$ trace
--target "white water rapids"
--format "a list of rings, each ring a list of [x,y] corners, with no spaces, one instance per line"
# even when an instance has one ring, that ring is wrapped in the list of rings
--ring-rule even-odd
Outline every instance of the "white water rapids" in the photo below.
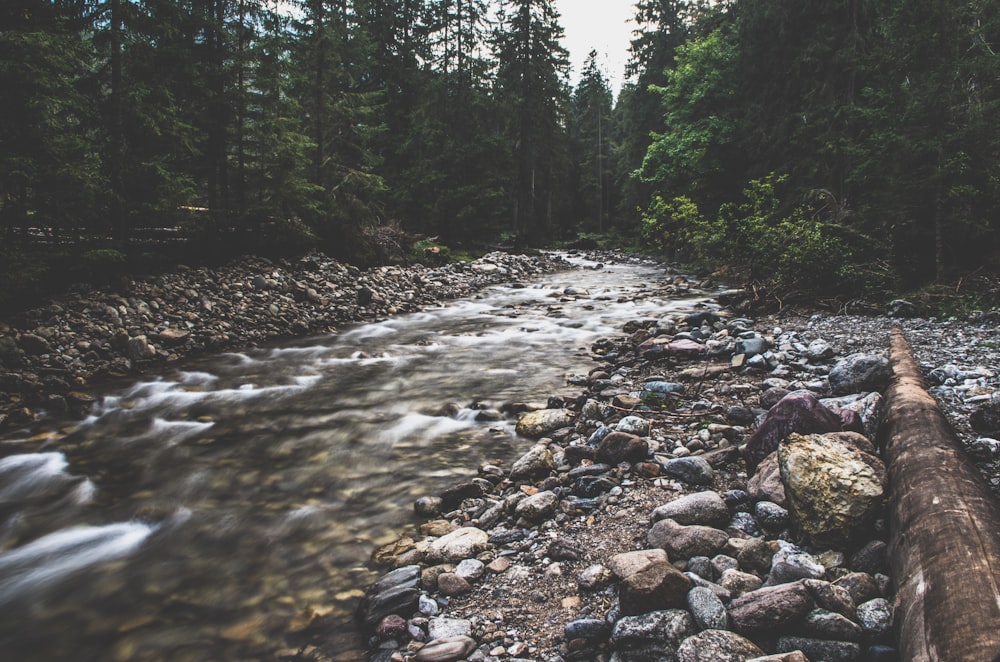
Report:
[[[368,562],[371,552],[413,522],[412,501],[468,478],[483,461],[510,465],[532,442],[514,436],[513,421],[477,422],[472,403],[543,400],[554,392],[580,392],[565,387],[566,375],[590,370],[589,345],[600,336],[619,333],[625,321],[692,309],[705,295],[682,300],[633,295],[657,290],[664,271],[649,265],[616,265],[553,274],[523,287],[496,287],[436,309],[345,329],[341,333],[243,353],[230,353],[188,362],[174,372],[105,395],[87,420],[67,431],[45,428],[0,441],[0,646],[6,660],[273,660],[314,642],[335,659],[357,659],[362,645],[351,616],[362,589],[375,575]],[[589,290],[586,296],[562,296],[567,287]],[[307,614],[321,614],[310,630]]]

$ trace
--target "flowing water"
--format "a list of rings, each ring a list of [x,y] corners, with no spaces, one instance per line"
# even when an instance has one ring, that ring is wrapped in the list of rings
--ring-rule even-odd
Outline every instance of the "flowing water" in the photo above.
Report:
[[[70,429],[35,430],[30,437],[0,439],[0,657],[12,660],[290,660],[301,646],[315,644],[338,660],[361,659],[363,644],[351,616],[363,589],[376,575],[368,562],[371,552],[413,522],[412,501],[468,478],[483,461],[509,465],[532,443],[514,435],[512,421],[476,422],[473,403],[542,400],[565,384],[566,375],[590,369],[589,345],[597,337],[618,332],[625,321],[671,310],[688,311],[703,297],[675,300],[641,295],[656,292],[664,271],[648,265],[613,265],[601,270],[581,269],[548,276],[522,287],[496,287],[438,308],[267,349],[209,357],[104,396],[90,418]],[[560,297],[567,287],[589,290],[589,296]]]

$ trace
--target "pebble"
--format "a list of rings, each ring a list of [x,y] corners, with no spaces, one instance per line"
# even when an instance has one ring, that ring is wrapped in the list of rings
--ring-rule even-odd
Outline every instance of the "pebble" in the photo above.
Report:
[[[707,588],[695,586],[687,593],[687,605],[697,627],[701,630],[729,630],[728,614],[722,600]]]
[[[715,471],[703,457],[692,456],[672,459],[667,461],[662,467],[665,475],[678,479],[690,485],[706,485],[711,484],[715,476]]]

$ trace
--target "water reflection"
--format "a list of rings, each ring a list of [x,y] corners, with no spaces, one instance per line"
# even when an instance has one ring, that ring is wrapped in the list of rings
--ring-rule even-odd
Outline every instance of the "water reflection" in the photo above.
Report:
[[[563,384],[566,374],[589,368],[588,346],[599,335],[616,332],[627,319],[692,307],[697,299],[670,302],[654,296],[635,302],[627,294],[656,284],[662,273],[652,267],[622,266],[560,274],[523,288],[501,287],[428,311],[344,330],[339,334],[246,353],[229,353],[189,363],[179,370],[105,396],[89,418],[58,442],[58,453],[22,438],[0,444],[0,507],[0,643],[11,660],[220,660],[275,659],[313,641],[344,659],[356,659],[360,644],[351,616],[361,588],[374,576],[366,563],[374,547],[392,539],[409,520],[414,498],[447,487],[485,461],[511,462],[528,443],[515,437],[511,421],[478,422],[471,403],[542,399]],[[583,297],[562,296],[568,286],[591,291]]]

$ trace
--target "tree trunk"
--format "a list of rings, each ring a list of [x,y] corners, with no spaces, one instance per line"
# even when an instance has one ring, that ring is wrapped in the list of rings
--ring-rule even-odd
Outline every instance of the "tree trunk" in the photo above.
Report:
[[[941,410],[926,390],[921,370],[911,355],[903,333],[897,329],[892,334],[890,356],[896,376],[886,395],[886,418],[881,434],[891,490],[889,558],[896,587],[896,623],[899,635],[901,658],[913,662],[979,662],[1000,660],[1000,508],[975,467],[969,461]]]

